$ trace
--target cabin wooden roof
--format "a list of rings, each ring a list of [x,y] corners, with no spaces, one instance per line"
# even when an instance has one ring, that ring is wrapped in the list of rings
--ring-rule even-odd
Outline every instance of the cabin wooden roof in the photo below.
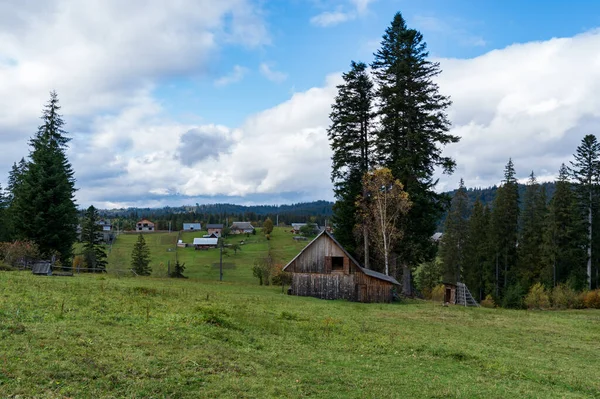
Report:
[[[379,272],[362,267],[343,247],[333,236],[333,235],[326,230],[324,230],[319,234],[288,263],[283,269],[284,270],[298,258],[302,255],[305,250],[309,247],[318,239],[323,235],[327,235],[344,253],[357,268],[362,271],[365,275],[382,280],[389,282],[396,285],[400,285],[397,280],[392,277]]]

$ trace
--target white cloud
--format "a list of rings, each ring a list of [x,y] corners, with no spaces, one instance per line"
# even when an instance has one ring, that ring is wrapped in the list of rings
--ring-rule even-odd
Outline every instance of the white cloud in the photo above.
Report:
[[[279,71],[273,70],[269,65],[265,63],[261,63],[259,69],[262,75],[268,79],[269,80],[277,83],[281,83],[287,79],[287,74],[284,73]]]
[[[314,16],[310,20],[311,24],[322,27],[327,27],[334,26],[347,21],[353,20],[367,13],[369,4],[373,3],[376,0],[348,0],[348,6],[344,7],[338,7],[338,9],[334,11],[326,11]]]
[[[217,2],[210,0],[164,2],[159,0],[143,1],[94,0],[83,2],[75,0],[58,0],[53,2],[8,0],[0,3],[0,73],[0,128],[2,144],[0,148],[0,170],[8,170],[17,154],[27,154],[27,140],[36,129],[41,108],[52,88],[58,91],[68,124],[67,129],[78,135],[79,140],[98,140],[89,132],[88,119],[98,115],[119,113],[123,110],[138,109],[140,104],[151,102],[152,91],[159,80],[166,76],[202,74],[207,70],[210,57],[219,51],[222,45],[234,43],[250,47],[269,43],[269,38],[259,14],[244,0],[224,0]]]
[[[453,132],[463,137],[460,143],[448,147],[447,153],[455,157],[458,163],[458,171],[452,179],[447,179],[446,187],[453,188],[461,175],[468,186],[486,186],[499,183],[508,158],[512,157],[519,177],[524,178],[533,170],[538,176],[555,176],[561,163],[567,163],[585,134],[600,132],[600,57],[595,50],[600,46],[600,30],[572,37],[513,45],[501,50],[495,50],[477,58],[465,60],[447,59],[440,60],[443,73],[439,76],[440,92],[451,95],[453,102],[449,117],[453,122]]]
[[[248,71],[248,69],[242,66],[235,65],[232,72],[230,74],[223,76],[219,78],[214,82],[216,86],[224,86],[239,82],[244,78]]]
[[[315,16],[310,19],[311,24],[316,25],[322,27],[327,27],[336,25],[354,18],[356,17],[353,14],[340,11],[334,11],[332,12],[323,12]]]

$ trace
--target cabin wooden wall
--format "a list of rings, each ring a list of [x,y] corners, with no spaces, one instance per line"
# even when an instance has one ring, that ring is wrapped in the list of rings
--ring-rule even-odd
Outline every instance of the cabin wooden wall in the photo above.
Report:
[[[392,301],[392,290],[394,286],[392,283],[369,276],[368,276],[363,273],[356,273],[355,278],[358,294],[358,301],[363,302],[383,302],[387,303]]]
[[[334,256],[337,257],[345,257],[344,262],[344,266],[348,265],[350,268],[350,263],[343,250],[336,245],[327,235],[323,234],[317,240],[307,247],[304,250],[296,260],[286,268],[286,271],[298,273],[331,273],[331,265],[330,263],[326,265],[326,258]],[[350,269],[348,272],[352,272]]]
[[[352,301],[357,301],[357,294],[354,281],[354,275],[345,275],[341,273],[324,274],[316,273],[293,273],[291,286],[293,295],[306,296],[310,296],[322,299],[346,299]]]

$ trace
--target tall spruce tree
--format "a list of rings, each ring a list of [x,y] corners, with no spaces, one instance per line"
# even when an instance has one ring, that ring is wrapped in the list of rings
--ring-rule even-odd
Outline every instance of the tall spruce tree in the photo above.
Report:
[[[594,236],[593,231],[594,208],[596,207],[598,196],[598,189],[600,173],[600,145],[595,136],[590,134],[585,136],[582,140],[581,144],[577,147],[574,159],[571,163],[571,176],[574,182],[588,231],[587,250],[587,277],[588,289],[592,289],[592,278],[593,240]]]
[[[529,178],[524,195],[523,208],[521,215],[521,231],[519,239],[517,270],[516,276],[522,287],[527,289],[534,284],[540,282],[543,266],[543,234],[546,217],[547,209],[545,189],[539,185],[533,171],[532,171]]]
[[[450,282],[462,282],[461,271],[464,266],[465,256],[465,245],[467,240],[469,212],[468,197],[463,179],[461,177],[458,189],[452,199],[451,206],[445,222],[445,226],[440,249],[444,272],[444,280]]]
[[[51,92],[49,101],[45,107],[41,118],[43,122],[35,136],[30,141],[31,149],[26,169],[14,195],[13,204],[15,209],[11,213],[17,237],[34,241],[44,256],[59,255],[61,261],[66,265],[72,257],[73,245],[76,241],[77,209],[74,201],[75,185],[74,173],[66,155],[69,139],[63,129],[64,121],[59,113],[60,107],[56,92]]]
[[[106,270],[107,260],[107,255],[102,240],[102,226],[97,223],[99,220],[99,215],[97,209],[92,205],[86,210],[84,220],[82,226],[82,232],[81,239],[84,249],[84,257],[88,268],[95,272],[101,272]]]
[[[150,252],[143,235],[139,234],[136,242],[134,245],[132,253],[131,266],[134,272],[138,275],[146,276],[151,274],[152,270],[150,266]]]
[[[471,216],[468,223],[468,227],[467,238],[465,244],[463,269],[464,277],[464,282],[474,296],[480,300],[485,299],[486,289],[486,284],[489,280],[490,259],[489,240],[489,208],[483,206],[479,197],[474,204]]]
[[[544,232],[543,252],[544,256],[544,271],[542,277],[542,282],[549,287],[562,283],[571,283],[573,289],[582,289],[587,287],[587,278],[585,265],[586,261],[587,233],[586,225],[581,218],[581,214],[578,208],[578,204],[569,179],[569,171],[563,163],[559,170],[558,178],[555,182],[555,190],[550,202]]]
[[[495,268],[495,288],[494,293],[497,298],[502,296],[502,294],[509,284],[514,282],[511,275],[512,270],[516,263],[517,259],[517,243],[519,228],[519,201],[518,184],[512,159],[510,159],[505,168],[504,177],[502,186],[498,188],[496,196],[494,200],[491,218],[491,239],[493,244]]]
[[[434,168],[439,167],[446,173],[452,173],[456,165],[453,159],[442,156],[443,147],[448,144],[458,142],[459,137],[448,133],[450,123],[445,112],[451,103],[449,98],[440,94],[434,79],[440,72],[439,64],[428,60],[428,54],[422,34],[416,30],[407,28],[405,20],[398,12],[383,36],[381,47],[374,55],[375,59],[371,65],[377,85],[376,96],[380,123],[375,136],[376,158],[379,164],[391,169],[394,176],[402,182],[413,204],[403,226],[405,237],[396,249],[403,276],[403,294],[412,296],[411,268],[435,257],[435,246],[431,238],[436,229],[438,220],[446,209],[448,198],[433,191],[438,181],[433,179]]]
[[[358,213],[356,202],[358,196],[362,194],[362,178],[371,166],[371,146],[370,139],[373,114],[372,110],[373,102],[373,84],[367,72],[366,64],[353,61],[349,72],[343,74],[344,83],[338,86],[338,94],[335,99],[330,116],[331,122],[328,133],[333,154],[332,159],[332,171],[331,178],[333,183],[336,200],[334,207],[333,222],[336,227],[336,237],[341,244],[351,252],[356,252],[357,242],[354,233],[355,227],[359,221],[357,217]],[[362,252],[365,260],[365,267],[369,266],[368,236],[366,231],[361,232],[363,244]]]

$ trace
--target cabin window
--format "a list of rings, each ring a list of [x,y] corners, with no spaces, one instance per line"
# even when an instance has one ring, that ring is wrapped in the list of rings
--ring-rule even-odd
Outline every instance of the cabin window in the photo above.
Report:
[[[344,257],[332,257],[332,271],[339,270],[339,271],[343,271],[344,265]]]

